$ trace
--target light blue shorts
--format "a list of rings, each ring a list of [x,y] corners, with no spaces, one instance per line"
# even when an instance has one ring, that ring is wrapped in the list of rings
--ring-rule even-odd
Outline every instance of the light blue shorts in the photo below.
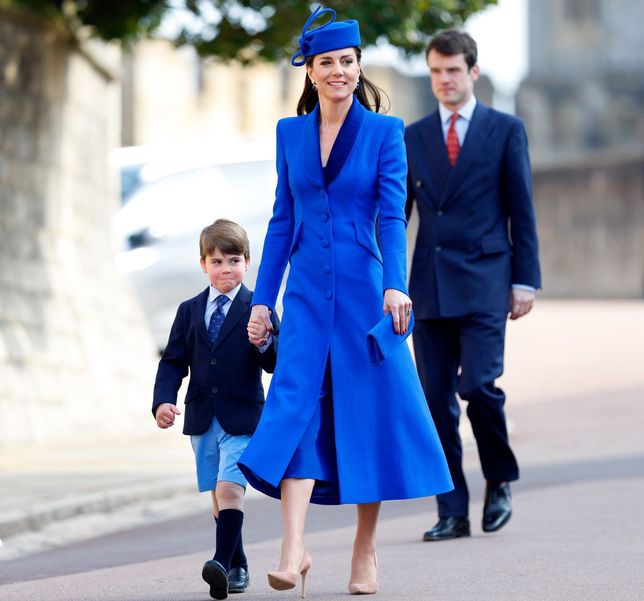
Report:
[[[237,463],[250,440],[250,435],[231,435],[225,432],[214,416],[210,428],[202,435],[191,435],[191,442],[195,456],[198,486],[199,492],[215,490],[217,482],[224,481],[237,483],[245,489],[247,485],[247,481],[239,469]]]

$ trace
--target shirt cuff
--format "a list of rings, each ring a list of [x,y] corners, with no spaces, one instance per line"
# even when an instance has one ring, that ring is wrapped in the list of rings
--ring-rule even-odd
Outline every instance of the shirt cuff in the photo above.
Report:
[[[273,337],[271,332],[269,335],[266,342],[262,345],[258,347],[257,348],[260,353],[264,353],[269,348],[273,341]]]
[[[524,291],[536,292],[536,288],[533,287],[528,285],[518,284],[512,284],[511,287],[513,289],[526,290]]]

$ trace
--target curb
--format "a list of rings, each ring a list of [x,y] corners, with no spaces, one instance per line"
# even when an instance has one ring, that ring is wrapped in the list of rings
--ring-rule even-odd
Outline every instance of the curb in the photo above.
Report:
[[[113,488],[104,492],[88,493],[44,503],[20,510],[7,511],[0,518],[0,539],[18,535],[31,531],[37,531],[52,523],[83,515],[98,513],[107,513],[126,506],[148,501],[158,500],[195,492],[194,477],[186,477],[184,481],[171,484],[163,481]]]

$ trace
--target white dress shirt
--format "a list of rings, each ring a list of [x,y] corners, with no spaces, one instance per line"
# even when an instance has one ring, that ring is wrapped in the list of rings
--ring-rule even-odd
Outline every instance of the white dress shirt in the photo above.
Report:
[[[463,145],[464,141],[477,101],[473,94],[468,101],[458,111],[458,118],[455,125],[456,132],[461,148]],[[451,119],[453,112],[440,103],[438,108],[440,116],[444,141],[446,142]]]

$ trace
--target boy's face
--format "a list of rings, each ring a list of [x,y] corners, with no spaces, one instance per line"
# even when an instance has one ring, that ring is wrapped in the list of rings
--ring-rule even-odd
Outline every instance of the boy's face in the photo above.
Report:
[[[242,254],[224,254],[217,248],[214,253],[210,254],[205,257],[200,259],[200,263],[203,270],[207,275],[210,282],[213,286],[223,293],[227,293],[233,289],[243,281],[244,275],[250,263],[250,259],[246,259]]]

